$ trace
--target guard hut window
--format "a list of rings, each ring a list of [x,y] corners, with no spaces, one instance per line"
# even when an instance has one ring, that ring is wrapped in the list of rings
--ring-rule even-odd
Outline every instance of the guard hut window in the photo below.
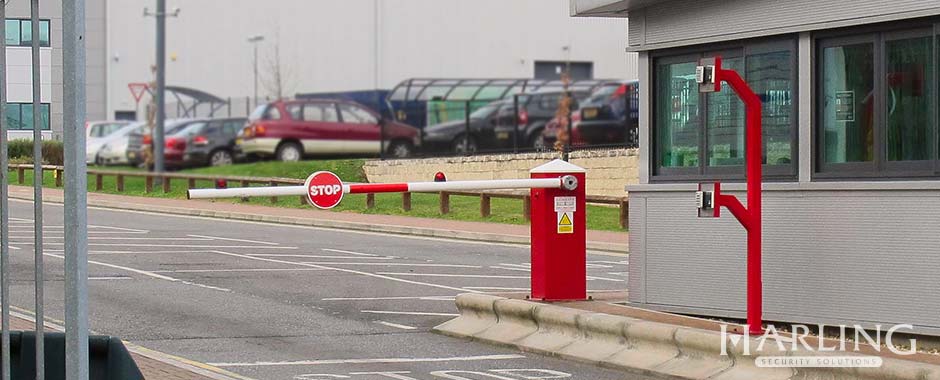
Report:
[[[33,130],[33,103],[6,103],[6,115],[8,128],[11,130]],[[50,104],[46,103],[40,104],[41,130],[50,130]]]
[[[823,38],[818,41],[817,130],[816,164],[817,178],[889,178],[936,177],[940,172],[938,164],[937,87],[937,35],[933,26],[925,26],[919,29],[889,30],[851,34],[844,37]]]
[[[722,55],[724,68],[737,70],[762,100],[763,142],[762,152],[765,177],[773,179],[792,179],[796,176],[797,123],[795,98],[797,89],[795,40],[789,39],[778,41],[766,41],[717,46],[710,48],[684,51],[677,54],[654,54],[653,82],[654,86],[653,125],[654,181],[698,180],[707,179],[743,179],[745,150],[745,107],[730,89],[717,93],[699,93],[695,77],[697,62],[703,57]]]

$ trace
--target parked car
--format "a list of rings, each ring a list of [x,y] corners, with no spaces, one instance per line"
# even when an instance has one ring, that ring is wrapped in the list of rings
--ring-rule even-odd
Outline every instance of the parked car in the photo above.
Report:
[[[637,140],[638,114],[638,81],[630,81],[615,85],[609,85],[599,88],[585,101],[581,105],[579,112],[573,114],[572,133],[572,142],[578,144],[596,145],[609,144],[625,144],[635,146]]]
[[[512,137],[514,128],[518,146],[538,150],[543,150],[547,148],[547,143],[543,138],[543,132],[547,124],[554,118],[565,91],[552,91],[529,94],[520,97],[518,117],[514,115],[514,104],[510,102],[500,108],[496,130],[496,137],[503,147],[513,147]],[[579,103],[591,94],[586,91],[570,91],[573,101],[569,108],[576,110]]]
[[[173,168],[228,165],[234,163],[234,150],[236,137],[244,126],[247,119],[243,118],[227,118],[223,119],[216,119],[198,120],[185,124],[170,131],[165,136],[164,160],[166,167]]]
[[[93,162],[97,165],[124,165],[128,164],[127,153],[128,144],[131,134],[141,133],[146,125],[144,122],[136,122],[127,125],[102,140],[99,148],[94,152],[89,150],[88,155],[89,163]]]
[[[90,164],[94,162],[97,152],[103,144],[105,139],[128,124],[127,122],[121,121],[96,121],[86,123],[85,131],[86,133],[86,162]]]
[[[485,150],[499,145],[497,140],[495,131],[498,113],[501,107],[507,104],[511,105],[512,101],[503,100],[490,103],[478,109],[470,114],[469,127],[469,136],[467,132],[467,121],[464,119],[451,121],[429,126],[424,129],[424,136],[422,142],[424,150],[432,152],[451,152],[455,154],[463,154],[467,152],[475,152],[480,149]]]
[[[332,99],[280,100],[260,106],[249,116],[248,124],[236,142],[235,152],[238,158],[249,156],[272,157],[282,161],[297,161],[309,155],[378,155],[382,150],[394,157],[411,157],[420,145],[419,129],[408,125],[383,119],[375,112],[355,102]]]
[[[152,143],[152,137],[148,128],[146,126],[139,131],[129,134],[127,152],[126,152],[128,163],[134,166],[138,166],[144,163],[145,155],[145,149],[148,149]],[[189,119],[171,119],[165,121],[164,128],[164,135],[167,136],[173,133],[178,129],[197,120]]]

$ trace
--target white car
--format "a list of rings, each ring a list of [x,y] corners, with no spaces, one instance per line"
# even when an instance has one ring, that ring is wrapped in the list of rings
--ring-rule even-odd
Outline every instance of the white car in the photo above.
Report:
[[[129,162],[126,154],[130,135],[134,133],[141,133],[147,124],[143,122],[138,122],[132,124],[126,125],[110,135],[97,141],[95,146],[94,155],[92,156],[91,145],[89,148],[87,160],[91,163],[98,165],[127,165]]]
[[[129,124],[129,122],[123,121],[97,121],[86,123],[86,163],[93,163],[99,149],[105,140],[121,129]]]

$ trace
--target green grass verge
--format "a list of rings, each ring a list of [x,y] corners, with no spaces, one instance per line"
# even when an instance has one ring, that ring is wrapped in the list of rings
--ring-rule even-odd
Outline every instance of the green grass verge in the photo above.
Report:
[[[451,195],[450,200],[450,214],[442,215],[439,211],[439,196],[435,194],[412,194],[412,211],[406,212],[401,207],[401,194],[377,194],[374,209],[366,208],[366,196],[361,194],[348,195],[333,211],[383,215],[396,215],[435,218],[454,220],[502,223],[523,225],[528,223],[522,216],[522,200],[513,199],[491,198],[491,216],[486,218],[479,216],[479,197]],[[303,179],[313,172],[321,170],[331,171],[347,182],[366,182],[362,166],[364,159],[346,160],[326,160],[297,162],[293,163],[267,162],[185,170],[181,173],[245,176],[295,178]],[[115,176],[104,176],[101,193],[167,198],[185,198],[188,185],[185,180],[171,180],[171,191],[166,193],[159,187],[155,187],[153,193],[146,193],[144,178],[125,177],[125,188],[123,192],[117,192]],[[587,205],[587,227],[592,230],[615,231],[625,231],[619,227],[619,209],[614,207]],[[269,198],[254,198],[245,203],[290,208],[308,208],[312,206],[301,203],[299,197],[279,197],[276,203]],[[52,172],[45,172],[43,183],[44,187],[54,187],[55,181]],[[95,192],[95,176],[88,176],[88,192]],[[25,185],[32,186],[32,172],[27,169]],[[207,181],[198,181],[196,187],[209,187],[213,185]],[[12,174],[10,181],[16,183],[16,175]],[[242,202],[236,199],[231,202]]]

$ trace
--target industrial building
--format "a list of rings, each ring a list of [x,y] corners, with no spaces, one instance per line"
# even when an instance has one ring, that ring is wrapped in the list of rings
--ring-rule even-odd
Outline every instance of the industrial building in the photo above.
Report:
[[[919,333],[940,334],[940,283],[936,279],[940,266],[940,161],[938,157],[938,33],[940,26],[940,2],[919,0],[800,0],[782,1],[760,0],[572,0],[570,9],[575,16],[629,17],[629,50],[639,54],[640,102],[640,184],[630,187],[630,237],[629,302],[653,309],[718,317],[743,317],[745,309],[745,231],[729,213],[718,219],[697,217],[695,194],[697,183],[723,181],[722,188],[744,200],[744,108],[730,90],[710,94],[700,93],[694,76],[700,58],[719,55],[748,82],[763,102],[763,296],[765,320],[808,323],[912,324]]]

